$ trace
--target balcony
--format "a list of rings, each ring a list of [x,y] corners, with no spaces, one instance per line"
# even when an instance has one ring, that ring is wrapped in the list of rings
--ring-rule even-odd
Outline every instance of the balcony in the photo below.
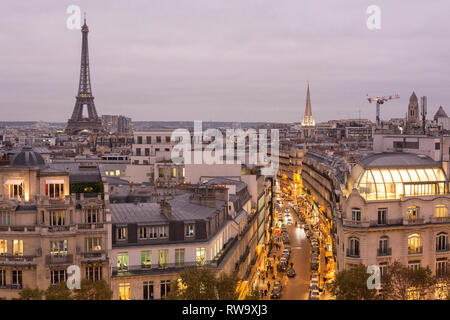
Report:
[[[36,227],[34,226],[0,226],[0,232],[34,232],[36,231]]]
[[[391,256],[392,254],[392,248],[378,248],[377,251],[377,256],[380,257],[387,256]]]
[[[401,219],[386,219],[382,221],[375,220],[371,220],[370,222],[370,226],[373,227],[381,227],[390,226],[403,225],[403,219],[399,218]]]
[[[418,255],[423,253],[423,247],[421,246],[419,247],[411,248],[410,246],[408,249],[408,255]]]
[[[77,227],[78,230],[84,230],[99,229],[103,229],[104,227],[104,223],[84,223],[82,224],[78,224]]]
[[[403,225],[412,225],[423,224],[425,223],[425,219],[423,218],[407,218],[403,219]]]
[[[370,222],[368,221],[355,220],[347,219],[342,219],[342,222],[344,226],[357,227],[368,227],[370,226]]]
[[[432,223],[450,223],[450,217],[446,216],[448,217],[432,217],[431,219]]]
[[[450,245],[448,244],[444,245],[442,245],[437,247],[436,250],[437,253],[445,253],[450,251]]]
[[[354,258],[359,259],[360,257],[359,249],[358,251],[356,250],[347,249],[346,257],[349,258]]]
[[[35,255],[0,255],[0,265],[15,265],[19,266],[36,265],[36,262],[34,261]]]
[[[124,268],[112,267],[112,277],[128,276],[133,275],[157,274],[176,273],[186,268],[192,267],[200,267],[196,262],[183,262],[178,264],[173,263],[162,266],[155,264],[151,266],[142,265],[138,265],[128,266]],[[208,267],[212,265],[208,260],[204,265],[204,266]]]
[[[49,265],[68,264],[72,264],[73,262],[73,255],[71,254],[67,254],[65,255],[46,255],[46,264]]]
[[[106,261],[106,251],[104,250],[98,250],[100,251],[82,252],[81,255],[81,261],[82,263],[95,262],[99,262]]]
[[[71,231],[69,225],[61,225],[59,226],[49,226],[48,228],[48,232],[64,232]]]
[[[4,284],[6,285],[0,285],[0,289],[18,290],[21,290],[23,288],[22,284],[6,284],[8,285]]]

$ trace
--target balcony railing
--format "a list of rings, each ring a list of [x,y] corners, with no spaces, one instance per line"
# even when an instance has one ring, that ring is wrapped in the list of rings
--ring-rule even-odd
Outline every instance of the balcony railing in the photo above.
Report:
[[[450,245],[448,244],[444,245],[438,246],[437,245],[436,252],[446,252],[450,251]]]
[[[46,263],[47,265],[54,264],[68,264],[73,263],[73,256],[72,254],[68,254],[66,255],[46,255]]]
[[[377,251],[377,256],[391,256],[392,254],[392,248],[378,248]]]
[[[1,285],[0,283],[0,289],[4,289],[17,290],[21,290],[23,288],[22,284],[9,284]]]
[[[346,257],[353,258],[360,258],[360,254],[359,251],[348,249],[347,248],[347,252]]]
[[[411,248],[410,246],[408,249],[408,254],[412,255],[417,254],[422,254],[423,252],[423,247],[421,246],[419,247]]]
[[[10,264],[14,265],[19,264],[23,264],[27,265],[31,264],[35,264],[34,259],[37,256],[31,255],[9,255],[11,254],[6,255],[2,254],[1,256],[0,254],[0,265],[3,264]]]
[[[150,265],[135,265],[124,267],[112,267],[112,276],[128,276],[131,274],[156,274],[178,272],[184,268],[193,267],[198,267],[202,266],[195,262],[182,262],[178,263],[172,263],[161,266],[157,264]],[[203,266],[215,266],[210,261],[206,261]]]
[[[450,223],[450,217],[446,216],[448,217],[434,217],[430,220],[434,223]]]
[[[386,219],[381,221],[375,220],[371,220],[370,222],[370,226],[373,227],[393,226],[398,225],[402,225],[403,223],[403,219],[399,218],[401,219]]]
[[[59,232],[70,231],[70,226],[68,225],[62,225],[58,226],[49,226],[48,228],[48,232]]]
[[[403,219],[403,223],[404,225],[419,224],[423,224],[425,223],[425,219],[423,218],[405,218],[407,219]]]

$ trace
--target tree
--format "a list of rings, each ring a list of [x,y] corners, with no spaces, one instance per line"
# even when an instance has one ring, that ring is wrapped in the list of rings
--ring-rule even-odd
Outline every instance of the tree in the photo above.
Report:
[[[56,285],[50,285],[46,291],[45,292],[45,296],[46,300],[72,300],[72,293],[70,289],[68,289],[65,282],[61,282]]]
[[[237,290],[236,290],[239,279],[235,273],[227,274],[222,273],[216,281],[216,287],[217,295],[219,300],[237,300],[238,296],[238,294]]]
[[[94,282],[90,280],[82,280],[79,290],[75,290],[75,300],[111,300],[113,293],[109,286],[107,282],[103,280],[99,280]]]
[[[182,272],[180,273],[179,280],[173,281],[171,285],[171,289],[167,297],[168,300],[215,300],[219,299],[226,300],[237,299],[236,289],[238,280],[237,276],[233,274],[223,274],[216,278],[216,273],[211,269],[204,267],[198,268],[187,268]]]
[[[344,270],[336,274],[336,277],[334,281],[330,283],[327,287],[330,293],[335,296],[337,300],[372,300],[376,298],[377,291],[373,289],[369,289],[367,286],[367,279],[371,276],[367,272],[367,267],[360,263],[359,265],[353,266],[348,270]]]
[[[28,287],[26,287],[20,291],[19,294],[19,300],[42,300],[44,293],[44,291],[37,289],[39,288],[32,289]]]
[[[411,269],[397,261],[394,262],[394,263],[388,266],[385,278],[384,276],[381,292],[381,298],[387,300],[391,300],[426,299],[427,295],[433,292],[435,288],[436,280],[428,266],[426,268],[420,267],[416,269]]]

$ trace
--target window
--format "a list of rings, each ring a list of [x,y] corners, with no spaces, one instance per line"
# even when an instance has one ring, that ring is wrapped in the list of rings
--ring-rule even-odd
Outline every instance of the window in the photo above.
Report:
[[[154,288],[153,281],[144,281],[143,284],[143,300],[150,300],[154,299]]]
[[[165,139],[166,143],[170,143],[171,141],[171,137],[169,136],[165,136]]]
[[[99,222],[99,219],[100,211],[97,207],[96,209],[89,208],[84,210],[85,216],[85,222],[88,223],[95,223]]]
[[[418,218],[418,214],[419,208],[415,206],[411,206],[413,207],[408,207],[407,212],[407,219],[410,220],[414,221]]]
[[[161,298],[163,298],[169,293],[170,289],[170,280],[161,280],[160,284],[161,294]]]
[[[122,253],[118,253],[117,256],[117,267],[119,271],[124,271],[128,270],[128,253],[126,252]]]
[[[142,251],[141,254],[141,264],[142,268],[151,268],[152,264],[151,259],[151,251]]]
[[[384,280],[382,279],[386,276],[388,267],[388,263],[386,262],[382,262],[379,264],[380,272],[380,276],[382,281]]]
[[[382,236],[379,240],[378,255],[388,255],[390,250],[389,249],[389,238],[386,236]]]
[[[172,178],[176,178],[177,174],[177,169],[175,168],[171,168],[171,176]]]
[[[141,148],[136,148],[136,156],[141,156]]]
[[[435,143],[435,150],[440,150],[440,143]]]
[[[118,227],[117,230],[117,240],[126,240],[127,238],[127,227]]]
[[[183,267],[184,265],[184,259],[185,249],[175,249],[175,266],[179,267]]]
[[[436,251],[444,252],[449,251],[448,238],[448,234],[443,232],[440,232],[436,237]]]
[[[22,288],[22,270],[13,270],[12,273],[12,284],[15,286],[19,286],[17,287]]]
[[[196,262],[198,266],[203,266],[206,262],[206,248],[196,248]]]
[[[0,240],[0,255],[3,255],[7,254],[7,240]]]
[[[65,225],[65,211],[63,210],[53,210],[51,211],[50,212],[50,221],[49,221],[51,226],[61,226]]]
[[[120,283],[119,286],[119,299],[122,300],[130,300],[130,283]]]
[[[102,250],[101,239],[101,237],[96,237],[94,238],[86,238],[86,252],[98,251]]]
[[[50,254],[53,255],[67,255],[68,251],[68,240],[53,240],[51,241],[50,242]]]
[[[23,240],[13,240],[13,255],[18,256],[23,256]]]
[[[0,212],[0,225],[10,225],[10,211],[3,210],[1,211]]]
[[[165,148],[165,151],[168,152],[170,151],[170,148]]]
[[[8,186],[9,194],[9,198],[13,198],[22,197],[23,195],[23,184],[21,181],[17,181],[17,182],[10,184],[6,185]]]
[[[61,282],[65,282],[66,280],[66,271],[65,269],[62,269],[58,270],[52,270],[50,271],[51,279],[51,284],[53,285],[57,284]]]
[[[56,199],[64,196],[64,183],[47,183],[45,188],[45,194],[51,198]]]
[[[378,224],[382,225],[387,224],[387,209],[385,208],[379,208],[378,211]]]
[[[448,275],[448,262],[447,258],[441,258],[436,260],[436,276],[439,277],[447,277]]]
[[[408,237],[408,254],[413,254],[422,253],[422,248],[421,235],[420,235],[416,233],[409,236]]]
[[[139,239],[147,239],[147,227],[139,227]]]
[[[161,143],[161,136],[156,136],[156,141],[157,143]]]
[[[145,148],[145,156],[149,156],[150,154],[150,149],[149,148]]]
[[[191,237],[195,235],[194,228],[195,230],[195,224],[186,224],[185,227],[185,236],[187,237]]]
[[[6,270],[2,269],[0,269],[0,287],[2,286],[6,286]]]
[[[417,260],[413,261],[409,261],[408,263],[408,267],[409,269],[415,271],[413,270],[418,270],[420,267],[420,260]]]
[[[160,178],[164,177],[164,168],[159,168],[159,176]]]
[[[348,255],[354,257],[359,257],[360,253],[360,246],[359,239],[355,238],[350,238],[349,240],[349,244]]]
[[[361,221],[361,210],[358,208],[353,208],[352,211],[352,220],[355,221]]]
[[[159,251],[159,255],[158,264],[160,268],[167,268],[168,264],[168,249],[160,249]]]
[[[142,136],[137,136],[137,144],[142,144]]]
[[[185,177],[185,169],[183,166],[182,171],[182,177]]]
[[[435,208],[435,217],[440,218],[442,218],[447,217],[447,206],[445,205],[437,205]]]
[[[151,144],[151,136],[146,136],[146,142],[147,144]]]
[[[168,226],[166,225],[164,226],[159,226],[158,229],[159,238],[167,238],[168,236]]]
[[[158,238],[159,228],[158,226],[142,226],[144,227],[139,227],[139,238],[140,240],[151,239],[156,239]],[[168,234],[166,233],[168,232],[163,230],[162,234]]]
[[[96,265],[90,265],[86,267],[86,279],[90,280],[94,282],[100,280],[102,280],[103,271],[102,270],[102,266]]]

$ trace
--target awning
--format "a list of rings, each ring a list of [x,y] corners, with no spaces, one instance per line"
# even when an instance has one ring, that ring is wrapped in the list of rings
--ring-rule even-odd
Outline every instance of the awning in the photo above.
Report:
[[[63,184],[64,182],[64,180],[62,179],[58,179],[56,180],[46,180],[46,184]]]
[[[10,185],[19,185],[23,183],[23,180],[15,179],[8,179],[5,183],[5,184]]]

